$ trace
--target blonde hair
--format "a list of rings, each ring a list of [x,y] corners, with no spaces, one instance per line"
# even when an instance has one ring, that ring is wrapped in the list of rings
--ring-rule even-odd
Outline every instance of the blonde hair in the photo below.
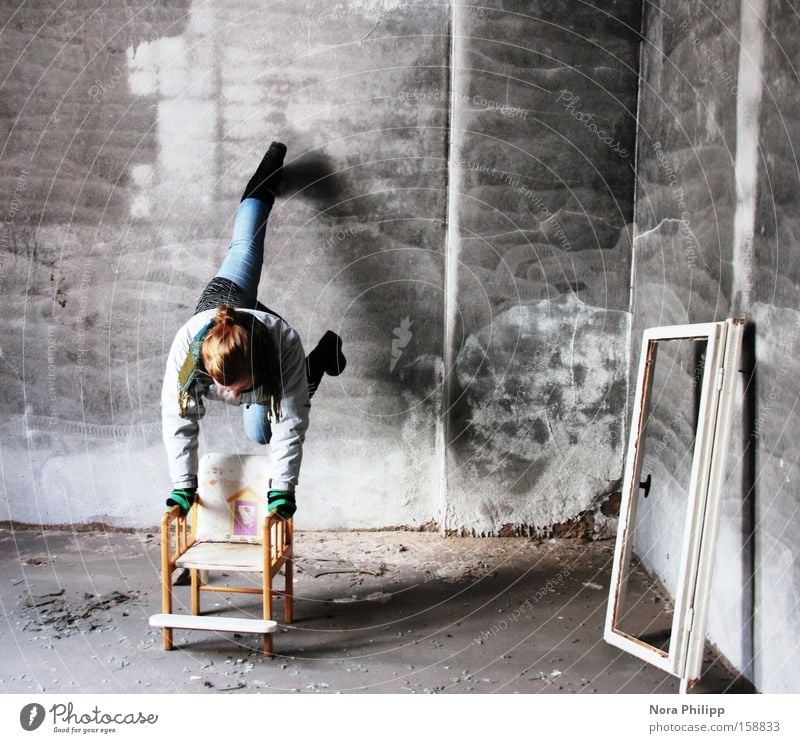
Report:
[[[219,384],[227,386],[246,380],[252,380],[254,386],[260,386],[270,398],[269,412],[271,420],[280,420],[281,383],[280,364],[267,332],[256,332],[257,318],[245,313],[238,313],[231,305],[221,304],[217,306],[213,325],[206,334],[202,342],[201,353],[202,362],[206,372]]]

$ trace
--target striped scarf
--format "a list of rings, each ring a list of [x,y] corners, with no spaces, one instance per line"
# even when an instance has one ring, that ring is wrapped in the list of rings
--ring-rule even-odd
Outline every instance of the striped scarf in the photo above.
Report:
[[[186,417],[192,388],[201,372],[201,364],[200,357],[203,341],[210,328],[215,324],[213,319],[198,332],[190,343],[189,350],[178,374],[178,402],[180,417]]]

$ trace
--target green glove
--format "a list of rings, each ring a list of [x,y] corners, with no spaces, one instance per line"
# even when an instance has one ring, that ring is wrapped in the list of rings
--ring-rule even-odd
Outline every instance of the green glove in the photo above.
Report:
[[[285,519],[291,519],[296,510],[296,506],[294,492],[282,490],[270,490],[268,493],[268,509],[269,513],[277,512],[279,516]]]
[[[182,516],[186,516],[194,501],[196,492],[196,489],[174,489],[166,501],[167,508],[170,508],[175,505],[179,505]]]

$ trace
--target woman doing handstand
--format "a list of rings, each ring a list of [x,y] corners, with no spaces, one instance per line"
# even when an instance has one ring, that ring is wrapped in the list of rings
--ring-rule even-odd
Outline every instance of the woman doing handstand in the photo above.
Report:
[[[242,406],[245,433],[253,442],[270,445],[270,474],[267,510],[291,519],[296,509],[295,497],[311,400],[324,373],[336,376],[346,367],[339,336],[329,330],[313,351],[306,358],[298,333],[280,316],[256,300],[263,259],[266,224],[280,183],[286,146],[273,142],[247,185],[236,213],[230,247],[218,272],[203,291],[192,318],[178,330],[168,356],[161,398],[163,438],[167,451],[173,491],[167,500],[168,508],[177,504],[185,514],[194,500],[197,486],[197,459],[199,420],[205,412],[203,398]]]

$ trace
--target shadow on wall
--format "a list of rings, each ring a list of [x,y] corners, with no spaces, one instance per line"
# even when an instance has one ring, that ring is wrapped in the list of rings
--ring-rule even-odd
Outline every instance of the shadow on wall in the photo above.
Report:
[[[297,196],[309,201],[321,210],[325,210],[340,200],[343,189],[343,185],[329,156],[321,152],[308,152],[287,164],[284,168],[282,192],[286,195]]]

